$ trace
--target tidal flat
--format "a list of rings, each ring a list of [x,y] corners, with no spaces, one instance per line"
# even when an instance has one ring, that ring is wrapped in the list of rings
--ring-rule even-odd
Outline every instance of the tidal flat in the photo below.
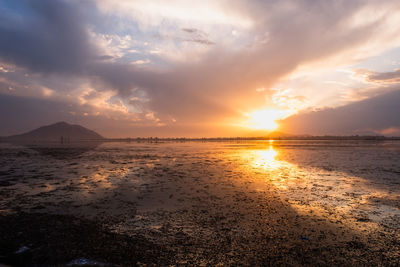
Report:
[[[0,263],[19,266],[44,265],[161,266],[358,266],[400,266],[400,141],[303,141],[159,142],[122,142],[67,144],[18,144],[0,143]]]

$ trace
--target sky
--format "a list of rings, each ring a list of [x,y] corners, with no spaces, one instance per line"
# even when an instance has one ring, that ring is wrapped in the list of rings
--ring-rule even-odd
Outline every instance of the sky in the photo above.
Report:
[[[172,0],[0,0],[0,126],[0,136],[16,134],[44,125],[62,121],[83,125],[108,137],[180,137],[257,136],[274,130],[292,134],[379,134],[400,136],[400,41],[400,1],[394,0],[291,0],[214,0],[194,1]]]

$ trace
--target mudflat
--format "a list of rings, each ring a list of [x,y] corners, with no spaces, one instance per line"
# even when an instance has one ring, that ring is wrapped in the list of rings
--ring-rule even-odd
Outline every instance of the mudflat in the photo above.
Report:
[[[239,142],[145,142],[97,143],[45,145],[41,144],[23,145],[0,143],[0,263],[14,265],[88,265],[201,266],[266,266],[270,265],[305,266],[325,265],[368,266],[398,266],[400,262],[400,141],[243,141]]]

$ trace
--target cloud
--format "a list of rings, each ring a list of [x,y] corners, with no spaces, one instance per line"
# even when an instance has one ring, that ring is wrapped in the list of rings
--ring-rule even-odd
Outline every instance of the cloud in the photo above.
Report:
[[[184,0],[174,0],[166,2],[161,0],[150,0],[152,1],[142,0],[133,1],[127,0],[121,0],[117,2],[110,0],[98,0],[97,2],[101,11],[105,13],[116,13],[123,17],[134,18],[140,25],[144,29],[151,27],[158,26],[166,22],[175,21],[180,23],[189,24],[195,23],[217,25],[234,25],[240,27],[249,27],[251,24],[251,20],[245,16],[238,10],[230,6],[231,1],[216,1],[208,0],[197,2],[188,2]]]
[[[400,83],[400,69],[396,69],[395,71],[391,72],[375,72],[365,69],[359,69],[355,71],[356,75],[363,77],[366,81],[374,83],[385,84],[393,84]]]
[[[364,2],[357,1],[350,3],[341,1],[329,4],[316,3],[308,1],[292,2],[288,1],[278,2],[266,2],[256,1],[245,4],[239,1],[232,4],[238,8],[244,6],[245,17],[251,17],[254,26],[251,30],[254,40],[249,40],[246,49],[240,50],[229,49],[218,44],[207,52],[199,62],[183,62],[175,64],[163,72],[130,70],[117,66],[121,69],[118,80],[108,75],[115,66],[100,66],[101,69],[107,68],[107,74],[103,71],[101,75],[105,82],[110,82],[124,94],[132,87],[138,87],[147,92],[150,99],[149,104],[151,108],[161,115],[166,114],[171,115],[185,121],[193,119],[210,119],[229,114],[236,114],[234,109],[241,110],[248,108],[249,103],[257,107],[265,104],[264,99],[260,97],[254,88],[269,87],[284,76],[292,72],[302,64],[327,58],[346,52],[355,50],[373,38],[371,34],[379,30],[382,22],[380,20],[367,23],[353,23],[350,27],[346,27],[346,22],[352,22],[358,11],[365,9]],[[185,28],[185,32],[193,33],[197,32],[196,28]],[[263,38],[266,34],[270,37],[267,41]],[[266,90],[267,97],[272,92]],[[266,10],[270,11],[264,16]],[[283,19],[290,17],[290,20]]]
[[[188,42],[194,43],[202,45],[215,45],[215,42],[211,41],[209,38],[208,34],[203,31],[193,28],[184,28],[181,32],[167,33],[160,33],[153,35],[156,37],[160,39],[161,40],[170,40],[183,43]]]
[[[379,133],[387,136],[400,136],[400,127],[390,127],[379,131]]]
[[[4,61],[20,66],[28,68],[33,72],[40,72],[51,73],[55,72],[70,73],[80,72],[85,68],[88,61],[96,55],[96,48],[91,43],[85,26],[85,22],[78,6],[73,4],[73,2],[63,1],[44,0],[38,1],[26,0],[22,2],[24,7],[23,14],[16,14],[10,11],[2,11],[0,17],[0,57]]]
[[[290,117],[280,122],[281,130],[288,133],[299,134],[328,135],[341,135],[364,134],[377,134],[394,135],[399,133],[395,130],[400,127],[400,105],[398,105],[400,98],[400,89],[396,91],[377,96],[361,101],[353,103],[340,107],[298,114]]]
[[[191,124],[189,132],[186,125],[179,125],[172,127],[160,122],[154,113],[148,113],[140,114],[136,120],[117,111],[99,114],[95,109],[89,105],[70,104],[52,99],[39,99],[6,95],[0,95],[0,114],[7,114],[7,116],[0,116],[0,136],[5,136],[23,133],[34,129],[44,125],[54,123],[60,121],[83,125],[98,132],[106,137],[147,137],[152,136],[167,137],[196,136],[194,137],[207,136],[213,136],[203,124]],[[171,117],[169,119],[173,124],[175,119]],[[147,117],[148,122],[139,116]]]
[[[0,71],[4,88],[9,84],[17,88],[13,94],[34,97],[36,91],[52,99],[75,105],[92,105],[100,113],[108,114],[110,108],[123,110],[135,120],[152,121],[154,126],[160,123],[170,123],[173,117],[175,121],[170,127],[192,128],[200,123],[210,130],[223,126],[220,122],[225,118],[238,118],[245,111],[262,107],[268,103],[279,106],[283,102],[302,103],[308,98],[294,91],[293,96],[283,95],[277,98],[270,89],[275,83],[284,79],[304,65],[341,58],[340,65],[359,60],[370,47],[380,45],[389,46],[398,39],[392,38],[387,42],[398,31],[386,26],[395,19],[399,12],[396,1],[260,1],[209,1],[195,4],[196,9],[185,1],[173,1],[167,4],[162,1],[110,1],[102,0],[86,2],[78,1],[47,0],[39,1],[27,0],[22,2],[23,9],[15,8],[0,13],[0,61],[17,67],[16,73]],[[379,16],[372,20],[361,20],[360,15],[379,8]],[[84,89],[90,88],[92,101],[79,102]],[[160,121],[156,121],[144,114],[152,114]]]
[[[189,42],[193,42],[202,44],[207,45],[213,45],[216,43],[208,39],[208,34],[203,31],[199,30],[195,28],[184,28],[181,30],[189,36],[183,38],[183,40]]]

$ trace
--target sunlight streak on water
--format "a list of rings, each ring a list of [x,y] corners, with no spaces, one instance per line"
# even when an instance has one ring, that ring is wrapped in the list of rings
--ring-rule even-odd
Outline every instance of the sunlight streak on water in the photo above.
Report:
[[[258,168],[262,168],[265,170],[272,170],[280,167],[279,161],[275,160],[275,158],[277,155],[277,151],[275,150],[274,149],[272,145],[271,144],[268,150],[255,151],[255,157],[253,161],[253,167]]]
[[[243,166],[246,166],[246,173],[247,171],[251,177],[254,173],[254,171],[261,174],[265,182],[270,183],[275,187],[281,190],[289,190],[289,184],[292,184],[298,182],[295,174],[298,172],[297,166],[288,162],[277,159],[281,152],[273,146],[273,142],[269,142],[269,145],[262,149],[257,148],[257,149],[242,150],[240,157],[243,163]]]
[[[16,202],[15,206],[44,206],[43,203],[53,203],[51,209],[57,209],[56,201],[63,203],[73,203],[74,210],[96,214],[98,205],[104,212],[120,214],[131,210],[146,212],[163,209],[165,210],[190,209],[194,200],[200,205],[222,199],[230,200],[231,196],[259,194],[262,200],[274,194],[300,214],[316,216],[338,220],[369,224],[400,215],[398,180],[400,169],[396,160],[399,156],[400,150],[395,146],[384,147],[364,146],[352,143],[351,147],[338,143],[329,144],[321,143],[266,141],[252,142],[221,142],[153,143],[107,143],[83,152],[83,156],[76,153],[63,153],[63,158],[53,156],[63,151],[58,148],[38,149],[18,147],[0,150],[0,159],[3,163],[0,168],[4,176],[4,185],[0,189],[9,196],[0,202],[0,209],[6,210],[20,194],[30,199],[24,203]],[[67,152],[76,151],[68,147]]]
[[[393,196],[393,191],[381,188],[376,188],[374,183],[372,183],[367,179],[347,173],[334,168],[323,168],[306,165],[298,165],[285,161],[293,158],[290,150],[278,146],[274,146],[273,142],[269,142],[249,147],[240,151],[239,161],[243,171],[249,174],[243,177],[260,177],[263,182],[272,186],[275,192],[280,195],[300,214],[311,214],[323,217],[331,216],[334,214],[340,218],[343,216],[351,218],[351,224],[358,220],[364,221],[370,225],[390,216],[398,216],[400,210],[395,203],[397,198]],[[299,155],[306,157],[310,150],[303,150]],[[327,164],[346,164],[336,160]],[[321,159],[317,159],[320,165]]]

